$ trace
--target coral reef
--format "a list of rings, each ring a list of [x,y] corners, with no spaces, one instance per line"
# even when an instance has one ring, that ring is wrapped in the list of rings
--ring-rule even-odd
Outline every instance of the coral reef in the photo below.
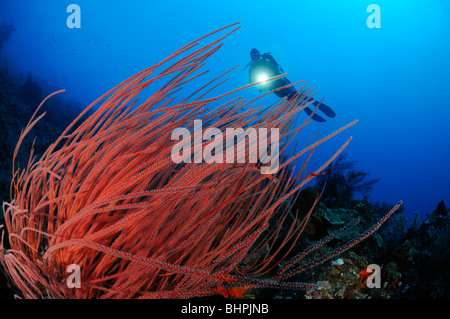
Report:
[[[145,76],[155,69],[143,71],[105,95],[98,113],[87,111],[75,122],[77,108],[55,96],[40,107],[47,113],[22,140],[21,131],[35,110],[32,101],[25,102],[21,94],[24,80],[9,73],[6,60],[0,61],[0,106],[3,116],[0,120],[1,150],[0,190],[3,202],[10,201],[7,221],[0,219],[0,224],[7,224],[2,248],[3,268],[8,273],[9,287],[0,275],[0,297],[10,297],[12,293],[24,297],[142,297],[187,297],[220,294],[227,297],[252,298],[344,298],[353,299],[386,298],[449,298],[450,274],[450,213],[443,201],[421,224],[417,220],[407,229],[402,207],[394,206],[396,212],[391,218],[391,204],[369,202],[369,192],[376,180],[369,180],[366,173],[355,169],[354,163],[341,156],[327,169],[327,173],[316,177],[335,184],[323,192],[320,202],[321,181],[314,187],[303,188],[290,181],[295,160],[282,156],[280,173],[272,178],[262,177],[256,167],[236,165],[225,172],[213,167],[209,172],[202,166],[161,164],[150,179],[145,173],[157,155],[151,150],[159,145],[158,130],[169,122],[187,127],[195,114],[209,119],[208,125],[218,125],[214,118],[224,118],[243,126],[250,124],[237,115],[252,119],[264,110],[259,109],[250,114],[233,112],[243,104],[226,103],[214,113],[194,113],[210,102],[216,102],[227,96],[175,104],[170,96],[197,68],[217,47],[207,46],[206,56],[191,54],[174,67],[162,70],[174,77],[144,104],[148,114],[155,104],[162,106],[158,113],[128,117],[130,110],[125,108],[141,90],[153,82]],[[28,169],[29,154],[18,152],[14,163],[28,170],[29,186],[16,175],[11,185],[12,160],[19,137],[23,148],[31,149],[34,141],[35,171]],[[80,263],[93,277],[82,277],[84,292],[67,289],[65,267],[72,262]],[[294,117],[300,111],[282,103],[271,109],[264,109],[269,115],[261,125],[289,124],[288,117],[279,117],[286,110]],[[366,269],[369,264],[381,265],[382,288],[367,288],[366,280],[370,274]],[[166,252],[148,244],[152,240],[140,234],[151,231],[161,236],[161,241],[173,243]],[[94,162],[101,163],[106,158],[119,160],[93,175]],[[146,135],[148,144],[134,144],[130,136],[121,136],[126,127],[134,137]],[[123,186],[122,193],[107,194],[103,188],[109,183]],[[181,187],[186,180],[196,181],[195,186],[178,191],[167,186]],[[175,214],[155,214],[168,206],[181,209]],[[144,206],[154,207],[151,226],[149,216],[138,209]],[[143,163],[138,170],[129,174],[128,162]],[[35,214],[32,218],[17,208],[21,202]],[[32,184],[42,193],[26,198]],[[76,164],[69,159],[77,153],[86,155]],[[91,197],[71,196],[84,190],[96,195]],[[367,196],[362,200],[352,199],[356,191]],[[86,219],[76,217],[77,206]],[[178,57],[183,48],[164,62]],[[234,193],[226,186],[237,183]],[[80,142],[87,135],[89,140],[83,147]],[[146,184],[133,183],[140,176]],[[64,160],[51,154],[67,154]],[[116,148],[110,146],[121,141],[123,146]],[[21,252],[16,255],[10,250],[11,246]],[[107,173],[111,181],[101,178]],[[51,148],[55,140],[61,143]],[[308,181],[315,176],[306,174]],[[205,247],[195,254],[199,246]]]
[[[368,289],[366,282],[367,275],[365,271],[369,264],[379,263],[385,243],[384,238],[380,235],[381,231],[389,231],[394,224],[390,218],[381,229],[366,240],[355,245],[351,251],[343,253],[340,257],[304,272],[298,279],[305,281],[316,281],[316,286],[305,294],[294,294],[288,291],[279,291],[274,296],[278,298],[348,299],[391,298],[399,287],[400,282],[399,277],[400,273],[392,268],[393,264],[388,267],[382,266],[381,276],[383,289]],[[382,215],[386,213],[388,205],[383,205],[384,210],[378,205],[372,205],[366,201],[352,200],[347,206],[353,205],[353,208],[328,208],[322,201],[317,204],[305,229],[304,234],[305,238],[296,249],[301,249],[320,241],[323,236],[334,233],[344,225],[355,218],[361,218],[360,223],[347,232],[335,236],[334,240],[321,247],[317,254],[309,257],[314,260],[319,254],[326,254],[334,250],[348,240],[357,236]],[[315,193],[315,188],[305,188],[302,193]],[[304,199],[306,195],[300,195],[297,201]],[[393,216],[403,215],[401,210]]]
[[[351,251],[344,253],[340,257],[306,271],[296,279],[304,281],[316,282],[316,286],[305,294],[289,291],[276,291],[254,290],[247,296],[256,297],[291,299],[305,298],[320,299],[424,299],[450,298],[450,213],[442,200],[433,212],[420,224],[417,213],[410,227],[406,230],[407,220],[402,206],[373,236],[353,247]],[[337,206],[334,198],[327,198],[333,194],[325,194],[316,205],[302,234],[305,238],[297,243],[295,250],[301,250],[320,241],[323,237],[335,232],[341,227],[355,218],[361,218],[361,222],[352,229],[335,237],[334,240],[321,247],[309,257],[313,260],[318,256],[334,250],[347,240],[355,236],[386,213],[393,206],[385,203],[370,203],[367,196],[362,200],[347,199],[341,202],[342,207]],[[309,209],[320,191],[314,187],[306,187],[296,197],[296,201],[292,204],[291,211],[299,212],[300,216],[308,214]],[[380,266],[381,288],[369,288],[366,281],[370,273],[366,270],[369,264],[376,264]]]
[[[19,138],[21,131],[27,124],[37,105],[32,105],[25,103],[22,94],[24,85],[24,81],[20,75],[15,75],[10,73],[7,60],[0,58],[0,111],[2,115],[0,118],[0,197],[1,203],[10,199],[10,187],[12,167],[12,157],[14,152],[14,148]],[[23,141],[23,147],[29,149],[34,145],[34,151],[36,156],[41,156],[48,147],[76,117],[80,112],[80,108],[77,103],[60,99],[56,99],[47,103],[42,109],[47,115],[40,121],[39,125],[34,128]],[[19,167],[25,167],[28,162],[28,155],[21,151],[18,156]],[[0,220],[3,215],[2,209],[0,212]]]
[[[360,243],[340,257],[303,273],[299,280],[316,282],[316,287],[308,291],[306,295],[287,291],[274,291],[269,294],[265,291],[257,291],[252,294],[257,297],[287,298],[344,299],[448,299],[450,295],[450,213],[442,200],[436,208],[422,223],[416,222],[406,229],[406,218],[402,209],[389,219],[375,235]],[[370,204],[367,200],[352,200],[346,204],[351,209],[329,208],[322,202],[318,203],[304,232],[306,240],[298,242],[307,247],[328,233],[332,233],[336,226],[344,224],[352,216],[358,216],[363,219],[361,225],[370,224],[391,207],[385,203]],[[381,265],[381,288],[368,288],[366,281],[368,274],[366,269],[369,264]],[[336,240],[320,248],[320,253],[326,253],[342,243],[347,237],[356,235],[350,231],[340,236],[336,236]],[[298,197],[294,207],[300,208],[304,206],[305,199],[318,192],[313,188],[305,188]],[[356,234],[364,227],[355,230]]]
[[[198,72],[207,58],[218,50],[227,35],[192,52],[204,37],[187,45],[162,62],[133,76],[104,95],[84,110],[44,152],[40,158],[35,157],[32,149],[26,169],[16,170],[16,159],[25,137],[44,115],[38,115],[39,108],[60,91],[49,95],[36,110],[22,133],[13,154],[11,201],[5,204],[5,222],[8,242],[1,242],[0,260],[18,294],[27,298],[158,298],[189,297],[219,294],[229,297],[240,297],[248,288],[271,287],[294,289],[312,288],[312,284],[286,281],[299,273],[333,258],[372,234],[394,213],[401,203],[363,233],[306,265],[298,265],[304,257],[356,224],[356,220],[286,261],[286,251],[294,246],[308,218],[296,219],[290,225],[285,223],[290,205],[289,199],[340,154],[350,139],[318,170],[301,178],[292,177],[287,165],[293,165],[303,155],[355,123],[351,123],[307,147],[280,165],[277,175],[261,174],[260,167],[235,161],[230,165],[201,162],[178,164],[173,161],[172,152],[175,142],[167,137],[178,128],[193,129],[194,119],[202,119],[205,128],[247,127],[278,128],[282,139],[287,138],[288,145],[301,129],[292,127],[298,115],[308,104],[283,100],[270,107],[243,109],[249,102],[234,98],[213,109],[206,107],[227,97],[238,90],[208,99],[203,98],[217,78],[199,89],[180,102],[174,103],[174,93],[180,94],[183,84],[199,78]],[[82,269],[80,289],[74,289],[66,283],[67,271],[72,265]],[[136,106],[141,91],[158,80],[167,81],[141,104]],[[194,140],[194,153],[211,151],[211,144],[197,146]],[[94,107],[96,111],[76,127],[76,123]],[[284,264],[273,274],[272,268],[284,260]],[[277,227],[268,233],[269,223]],[[301,95],[298,101],[307,101],[306,96]],[[168,61],[176,61],[167,67]]]
[[[315,187],[319,189],[324,188],[324,192],[323,197],[327,199],[329,207],[333,203],[333,207],[338,207],[348,202],[352,198],[355,193],[360,193],[366,196],[368,196],[371,190],[378,179],[368,179],[369,173],[356,169],[356,162],[347,160],[347,154],[343,153],[332,163],[326,168],[325,173],[317,177]]]
[[[390,251],[384,259],[389,258],[398,265],[399,272],[403,275],[403,286],[401,290],[397,292],[396,298],[450,298],[450,214],[443,201],[441,201],[433,212],[419,225],[413,224],[399,240],[395,248]]]

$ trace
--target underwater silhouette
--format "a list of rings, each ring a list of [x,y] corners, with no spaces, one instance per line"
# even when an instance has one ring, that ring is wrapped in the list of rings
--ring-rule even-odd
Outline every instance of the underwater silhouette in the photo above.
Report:
[[[39,104],[42,100],[42,95],[41,97],[42,90],[38,83],[34,82],[31,75],[29,75],[26,82],[21,86],[19,94],[19,98],[21,102],[34,107],[38,106]]]
[[[13,31],[14,31],[14,27],[13,24],[8,24],[8,25],[3,23],[3,24],[0,25],[0,53],[1,53],[3,45],[6,42],[10,39]]]
[[[257,49],[253,48],[250,53],[251,60],[244,69],[249,67],[249,79],[250,83],[262,82],[259,86],[260,90],[267,90],[271,91],[279,97],[285,97],[289,100],[300,100],[297,102],[304,102],[299,97],[298,91],[294,87],[293,85],[289,86],[291,83],[285,76],[274,80],[268,81],[268,79],[281,75],[285,73],[281,66],[276,61],[270,53],[261,54]],[[307,97],[305,101],[315,106],[327,116],[331,118],[335,117],[335,112],[330,107],[323,103],[318,101],[311,97]],[[309,117],[310,115],[312,119],[319,122],[325,122],[326,120],[313,111],[308,107],[303,108]]]
[[[317,177],[315,187],[319,190],[324,189],[322,196],[322,200],[327,199],[328,204],[334,203],[334,206],[342,207],[343,203],[348,202],[352,199],[354,194],[358,193],[364,196],[368,196],[373,187],[380,179],[372,179],[368,178],[369,173],[361,170],[356,169],[356,162],[354,161],[347,160],[347,153],[343,153],[335,159],[335,161],[329,165],[323,174]]]

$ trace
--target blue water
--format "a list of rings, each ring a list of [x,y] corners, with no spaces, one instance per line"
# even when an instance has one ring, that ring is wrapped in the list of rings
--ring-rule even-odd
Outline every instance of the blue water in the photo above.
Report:
[[[450,88],[450,0],[383,0],[241,1],[108,1],[0,0],[0,22],[13,23],[16,31],[1,51],[15,72],[30,74],[43,86],[45,93],[64,88],[66,97],[87,105],[100,95],[133,74],[158,62],[183,45],[217,28],[239,21],[243,27],[228,40],[207,66],[217,75],[237,65],[241,66],[230,75],[230,79],[218,92],[223,92],[248,84],[248,74],[242,70],[249,60],[250,49],[254,47],[263,52],[270,52],[282,66],[291,81],[306,80],[338,115],[325,123],[311,123],[300,136],[303,141],[319,130],[321,137],[358,118],[359,123],[319,148],[310,163],[309,169],[320,166],[351,135],[353,139],[347,150],[349,159],[357,161],[359,169],[369,172],[371,178],[381,178],[371,193],[371,201],[382,201],[393,204],[402,199],[409,219],[417,211],[422,219],[434,209],[441,199],[450,205]],[[66,7],[73,2],[81,7],[81,29],[68,29]],[[378,4],[381,10],[381,28],[369,28],[366,22],[369,14],[366,9],[372,3]],[[242,92],[243,96],[250,99],[260,95],[256,87]],[[274,94],[263,101],[273,103],[277,98]]]

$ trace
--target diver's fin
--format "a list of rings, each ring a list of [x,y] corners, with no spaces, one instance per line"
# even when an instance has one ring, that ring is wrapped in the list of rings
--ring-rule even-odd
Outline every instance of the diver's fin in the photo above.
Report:
[[[316,100],[313,103],[314,107],[315,106],[319,105],[319,110],[320,110],[326,115],[331,118],[335,117],[336,114],[335,113],[331,108],[322,102],[322,103]]]
[[[315,113],[314,113],[311,118],[316,121],[319,122],[325,122],[326,120],[320,116]],[[308,107],[307,107],[304,109],[307,115],[310,116],[314,112]]]

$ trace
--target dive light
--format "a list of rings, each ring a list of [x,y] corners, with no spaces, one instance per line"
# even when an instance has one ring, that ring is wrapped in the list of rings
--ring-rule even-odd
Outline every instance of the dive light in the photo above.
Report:
[[[265,73],[260,73],[257,77],[257,82],[263,83],[267,81],[269,78],[267,74]]]

